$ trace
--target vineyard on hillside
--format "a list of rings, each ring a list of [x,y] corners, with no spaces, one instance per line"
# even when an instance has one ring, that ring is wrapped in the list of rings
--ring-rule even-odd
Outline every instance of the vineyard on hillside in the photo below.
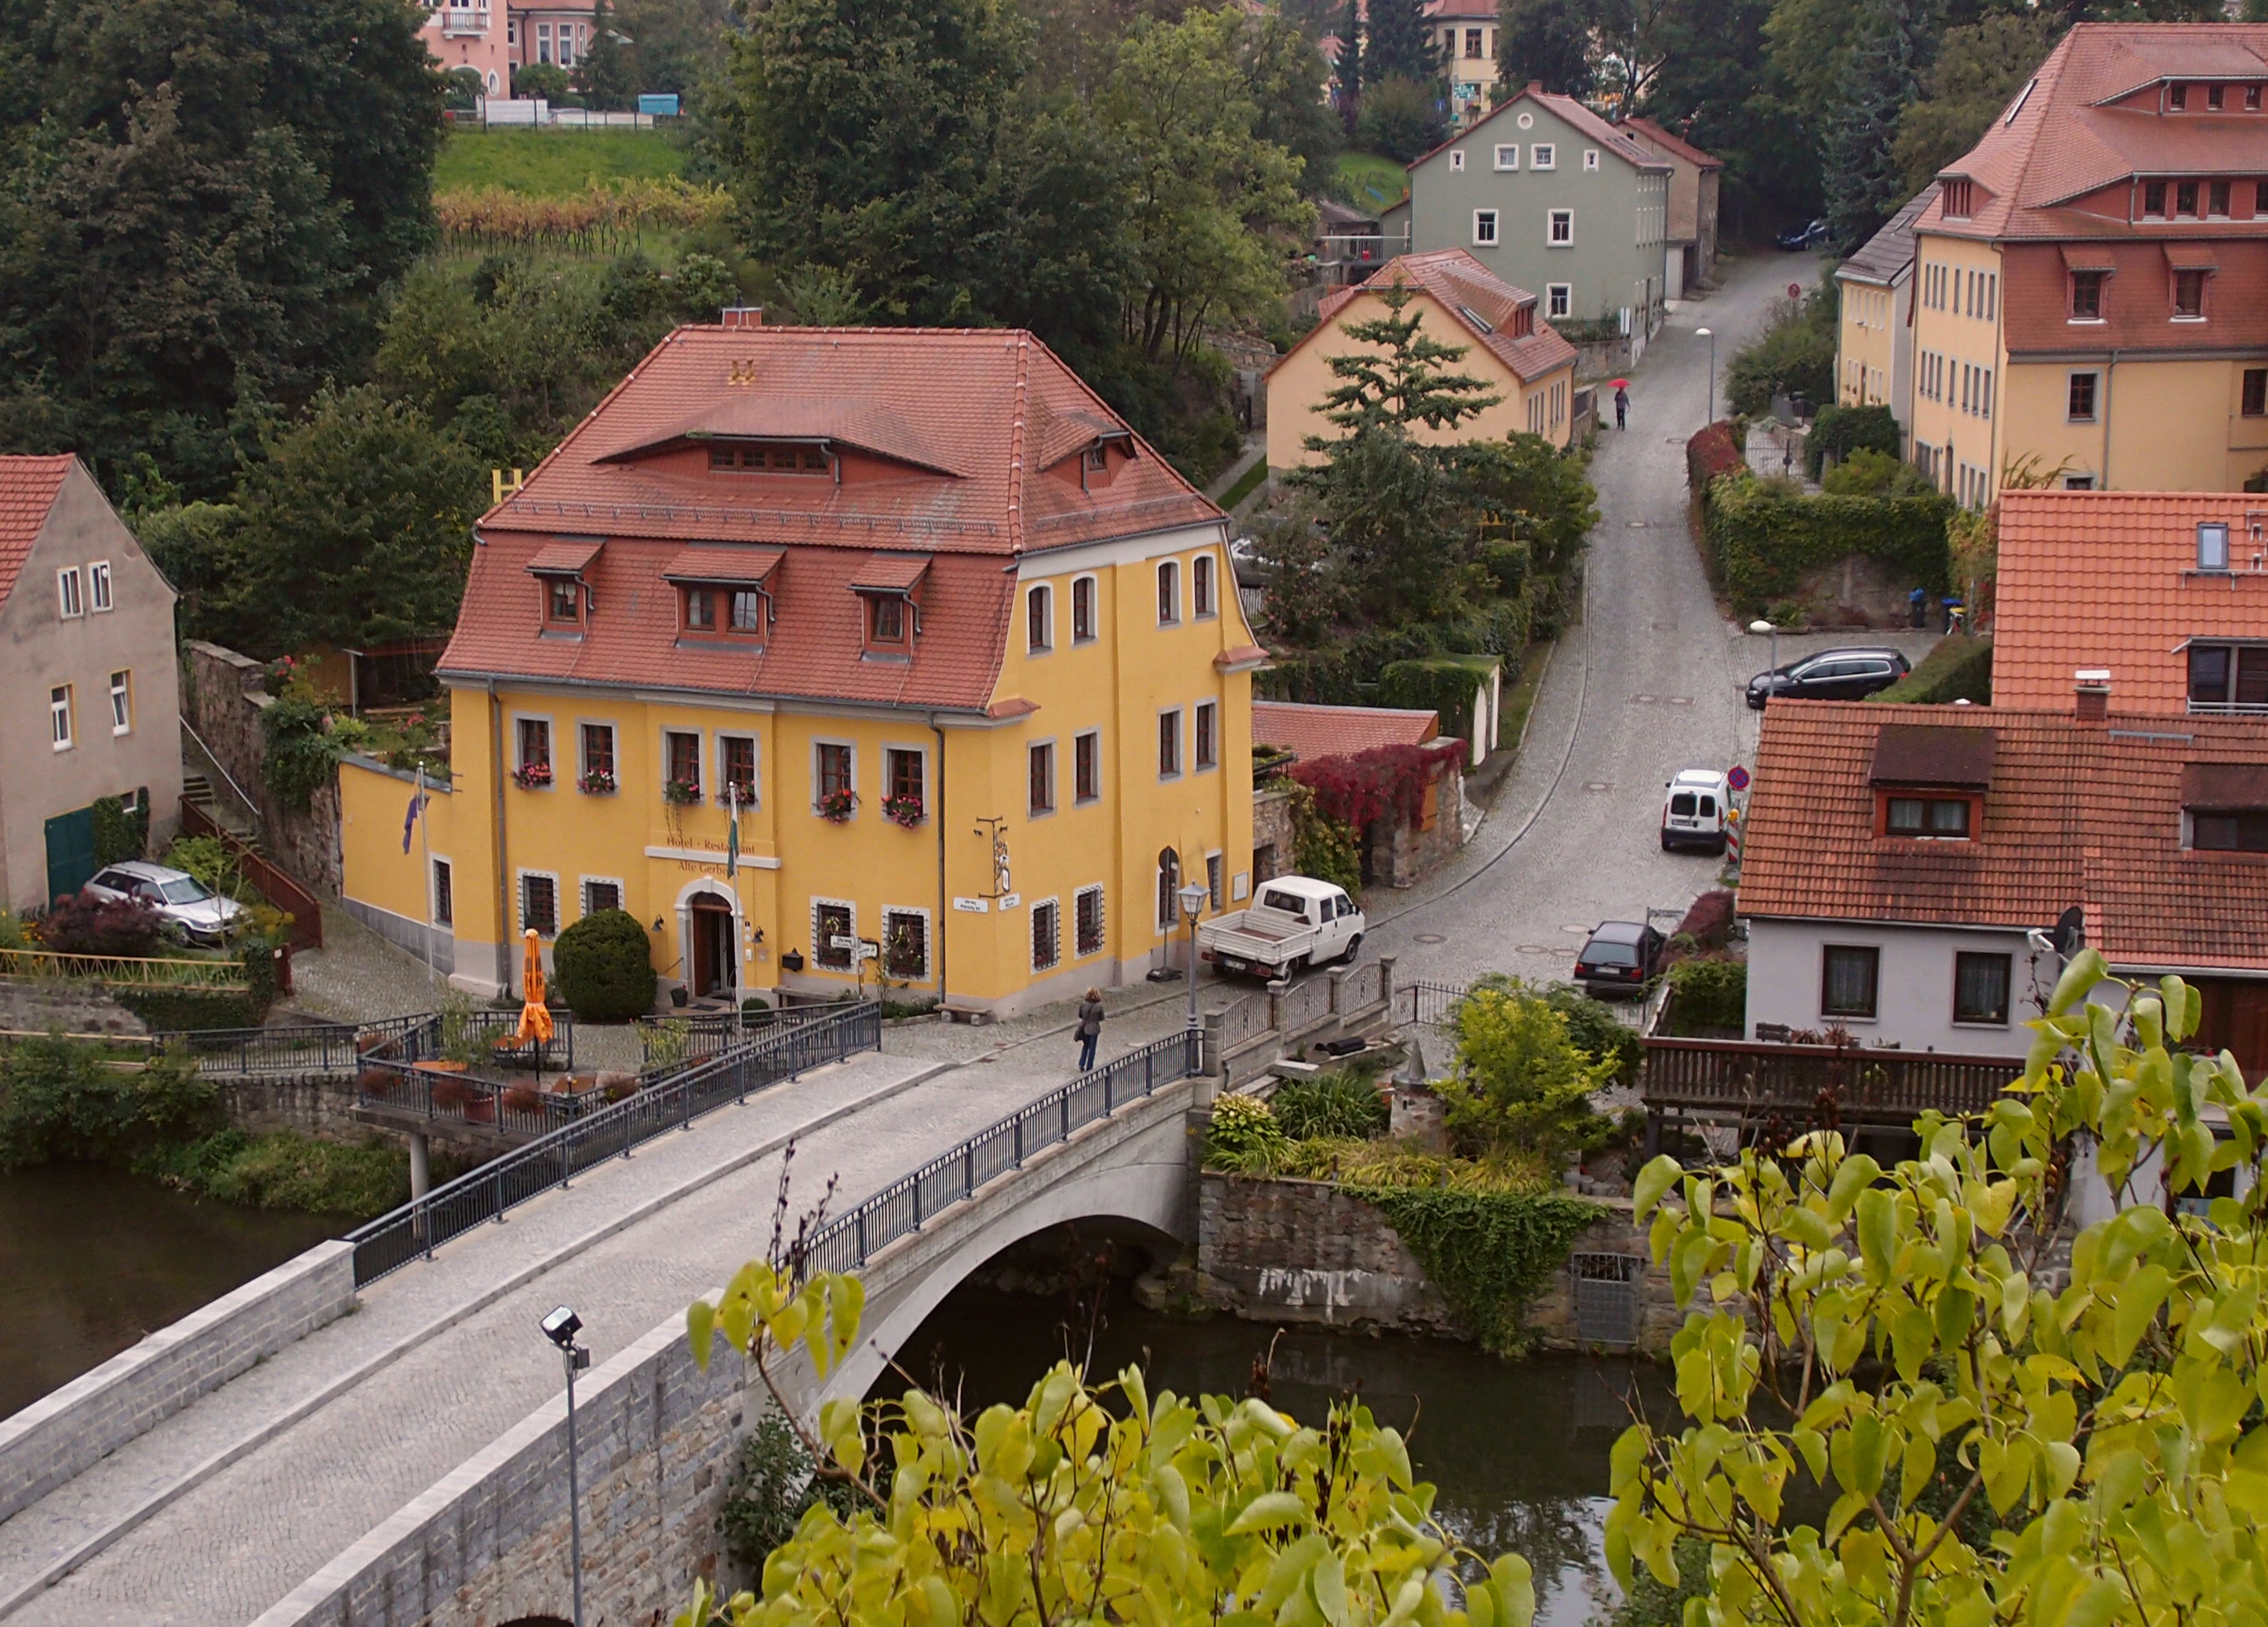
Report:
[[[587,254],[610,254],[635,245],[646,232],[681,232],[719,222],[729,207],[729,196],[721,188],[696,186],[674,178],[592,181],[582,193],[565,196],[530,196],[496,186],[438,193],[434,202],[446,246],[460,250],[536,248]]]

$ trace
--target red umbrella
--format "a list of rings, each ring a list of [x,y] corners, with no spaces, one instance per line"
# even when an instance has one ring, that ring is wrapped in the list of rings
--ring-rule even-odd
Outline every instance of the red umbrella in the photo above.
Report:
[[[1629,381],[1625,379],[1616,379],[1609,381],[1610,387],[1617,389],[1627,388]]]

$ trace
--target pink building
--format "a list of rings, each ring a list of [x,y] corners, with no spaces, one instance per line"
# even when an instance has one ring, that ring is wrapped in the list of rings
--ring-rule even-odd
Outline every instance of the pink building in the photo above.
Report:
[[[424,35],[433,55],[445,70],[470,69],[480,76],[482,94],[500,98],[510,96],[512,69],[531,63],[553,63],[571,73],[590,48],[595,7],[569,0],[525,6],[506,4],[498,0],[426,0]]]

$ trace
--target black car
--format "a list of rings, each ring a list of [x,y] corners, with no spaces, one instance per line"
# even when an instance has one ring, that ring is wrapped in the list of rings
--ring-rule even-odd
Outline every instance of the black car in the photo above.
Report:
[[[1819,218],[1779,234],[1776,239],[1778,247],[1787,252],[1816,249],[1826,246],[1830,238],[1830,225],[1824,218]]]
[[[1639,993],[1656,971],[1667,942],[1662,934],[1642,922],[1604,922],[1592,931],[1578,956],[1573,976],[1592,998],[1603,998],[1614,993]]]
[[[1747,688],[1747,703],[1751,710],[1762,710],[1773,694],[1786,699],[1863,699],[1891,686],[1909,672],[1910,664],[1903,653],[1893,648],[1848,648],[1821,652],[1752,678]]]

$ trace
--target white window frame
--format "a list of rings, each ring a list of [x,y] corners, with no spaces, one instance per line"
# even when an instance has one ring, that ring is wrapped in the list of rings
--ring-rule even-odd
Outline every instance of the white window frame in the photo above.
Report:
[[[91,613],[107,613],[114,608],[112,576],[110,561],[99,560],[88,564],[88,606]]]
[[[1197,551],[1189,559],[1190,613],[1192,621],[1216,620],[1220,613],[1220,570],[1216,556],[1210,549]]]
[[[1600,167],[1600,154],[1597,149],[1585,149],[1583,152],[1582,169],[1587,173],[1596,173]]]
[[[714,787],[709,770],[706,732],[698,727],[666,725],[659,730],[658,768],[658,783],[665,787],[670,781],[673,760],[670,744],[673,736],[690,736],[696,743],[695,767],[698,778],[696,800],[694,804],[669,806],[698,806],[706,800]]]
[[[1188,771],[1188,743],[1185,738],[1184,707],[1157,708],[1156,716],[1161,727],[1153,732],[1153,746],[1162,742],[1163,733],[1162,725],[1167,718],[1173,720],[1174,737],[1174,767],[1169,771],[1160,764],[1157,771],[1157,778],[1161,782],[1179,781]]]
[[[1189,740],[1189,771],[1200,774],[1218,770],[1222,757],[1221,712],[1218,701],[1209,699],[1193,703],[1190,710],[1190,724]],[[1210,762],[1198,761],[1197,749],[1199,735],[1197,720],[1200,713],[1210,713],[1212,759]]]
[[[893,754],[902,754],[913,756],[919,762],[924,822],[937,812],[931,789],[932,777],[930,773],[929,748],[925,745],[911,742],[885,740],[881,744],[880,777],[879,781],[880,799],[887,800],[894,794],[891,770]]]
[[[1493,153],[1493,168],[1499,173],[1517,173],[1520,168],[1520,143],[1495,144]]]
[[[624,880],[621,877],[585,875],[578,878],[578,919],[587,918],[597,912],[592,909],[591,889],[594,885],[615,887],[617,902],[614,908],[627,910],[627,887]]]
[[[114,738],[130,734],[133,724],[131,669],[120,669],[110,674],[109,692],[112,717],[112,732]]]
[[[531,925],[535,925],[540,939],[555,939],[564,926],[559,918],[561,912],[560,877],[557,872],[525,867],[516,869],[515,902],[516,924],[514,936],[522,937]],[[526,882],[532,878],[549,880],[552,888],[553,918],[549,932],[528,920]]]
[[[880,954],[877,963],[879,974],[886,977],[895,977],[909,983],[929,981],[932,975],[935,923],[932,912],[925,908],[914,906],[884,905],[881,909]],[[893,917],[909,917],[918,918],[923,924],[921,968],[916,972],[895,971],[889,968],[890,939]]]
[[[1452,150],[1449,155],[1449,166],[1452,173],[1462,173],[1465,168],[1465,150],[1461,148]]]
[[[49,702],[52,749],[58,753],[73,749],[75,743],[73,685],[51,686]]]
[[[56,573],[59,620],[78,619],[85,615],[85,600],[80,571],[77,566],[60,568]]]
[[[1060,754],[1057,737],[1049,736],[1027,741],[1024,788],[1027,802],[1026,816],[1028,821],[1054,817],[1062,808]],[[1047,781],[1048,806],[1043,808],[1035,808],[1031,802],[1031,774],[1034,755],[1043,748],[1047,751]]]
[[[1108,909],[1105,886],[1101,882],[1079,887],[1073,894],[1073,902],[1071,939],[1071,960],[1079,960],[1107,953],[1108,946]],[[1094,948],[1082,950],[1079,946],[1079,904],[1091,894],[1101,901],[1098,912],[1100,917],[1099,941]]]
[[[1545,290],[1545,299],[1547,309],[1547,320],[1567,320],[1572,313],[1572,283],[1547,283]]]
[[[1546,211],[1547,221],[1546,247],[1551,248],[1565,248],[1574,247],[1574,210],[1571,208],[1556,208]],[[1556,235],[1558,223],[1565,219],[1566,233],[1564,238]]]
[[[1056,971],[1064,963],[1063,924],[1060,895],[1051,895],[1047,898],[1034,900],[1029,906],[1029,923],[1026,933],[1030,970],[1034,975]],[[1042,963],[1039,953],[1035,929],[1043,911],[1052,911],[1050,958]]]
[[[1098,638],[1100,627],[1099,578],[1091,573],[1073,577],[1071,587],[1071,641],[1073,645],[1094,642]],[[1086,629],[1081,633],[1079,612],[1082,585],[1085,589],[1086,614]]]
[[[1500,240],[1499,210],[1493,209],[1477,209],[1473,211],[1472,240],[1476,247],[1495,247]]]
[[[1155,583],[1159,612],[1158,626],[1163,627],[1182,625],[1182,621],[1180,561],[1176,558],[1168,558],[1157,563]],[[1170,606],[1167,603],[1170,589]]]
[[[719,730],[715,733],[716,795],[720,806],[730,806],[725,800],[727,791],[725,742],[728,739],[747,740],[751,743],[754,774],[750,785],[750,799],[738,806],[745,812],[755,810],[762,806],[762,735],[750,730]]]
[[[810,970],[838,975],[857,975],[858,966],[857,950],[859,936],[857,924],[858,910],[854,901],[835,897],[811,895],[808,919],[812,946],[807,966]],[[820,911],[824,907],[837,907],[848,911],[850,931],[849,935],[852,941],[849,962],[842,966],[826,965],[821,960],[823,944],[820,925]]]
[[[822,747],[842,747],[849,751],[849,788],[854,799],[854,806],[850,819],[857,819],[856,801],[859,800],[858,786],[860,782],[858,746],[855,740],[832,737],[814,737],[810,743],[808,764],[810,778],[810,803],[813,813],[817,814],[824,793],[821,766]]]
[[[1549,172],[1556,170],[1556,144],[1543,143],[1531,144],[1529,162],[1532,171]]]
[[[1056,647],[1056,640],[1051,585],[1043,582],[1031,585],[1026,589],[1024,629],[1027,657],[1037,657],[1051,653]],[[1033,637],[1033,621],[1035,607],[1039,615],[1041,640],[1035,642]]]

